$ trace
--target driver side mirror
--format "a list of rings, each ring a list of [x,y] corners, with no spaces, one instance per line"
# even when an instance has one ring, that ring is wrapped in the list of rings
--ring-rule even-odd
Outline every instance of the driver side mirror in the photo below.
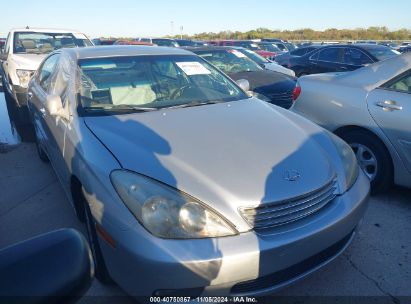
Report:
[[[51,232],[0,250],[0,297],[9,298],[12,303],[22,301],[28,303],[72,303],[86,293],[92,282],[94,271],[94,265],[90,255],[89,245],[82,234],[72,229],[64,229]]]
[[[243,91],[248,92],[250,89],[250,84],[248,80],[244,79],[240,79],[236,81],[237,84]]]
[[[52,116],[58,116],[63,118],[67,120],[69,120],[69,115],[63,107],[62,101],[60,96],[58,95],[48,95],[47,98],[46,102],[45,107],[48,113]]]

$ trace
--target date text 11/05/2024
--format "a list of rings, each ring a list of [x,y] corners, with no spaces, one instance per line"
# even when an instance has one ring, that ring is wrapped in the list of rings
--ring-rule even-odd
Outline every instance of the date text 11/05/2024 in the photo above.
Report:
[[[150,297],[150,302],[153,303],[188,303],[192,301],[194,303],[256,303],[258,302],[256,298],[250,297],[199,297],[195,298],[187,297]]]

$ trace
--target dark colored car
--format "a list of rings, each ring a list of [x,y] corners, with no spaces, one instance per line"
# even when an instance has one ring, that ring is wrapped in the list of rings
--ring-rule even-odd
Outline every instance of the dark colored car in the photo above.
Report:
[[[247,79],[250,85],[250,89],[257,98],[288,109],[292,104],[292,98],[296,83],[296,78],[284,74],[263,69],[256,63],[234,48],[226,47],[205,47],[201,48],[187,48],[203,58],[221,70],[234,80]]]
[[[114,39],[100,39],[96,38],[98,39],[92,39],[92,41],[95,46],[112,45],[117,41]]]
[[[173,39],[163,38],[154,38],[150,40],[152,43],[158,46],[173,47],[178,47],[180,46],[177,41]]]
[[[402,53],[411,52],[411,45],[405,47],[404,46],[401,50]]]
[[[130,40],[116,40],[113,45],[139,45],[150,46],[154,46],[154,44],[146,42]]]
[[[292,51],[277,55],[274,60],[279,64],[285,67],[288,67],[290,57],[299,57],[307,54],[308,53],[313,51],[322,46],[319,45],[312,45],[308,46],[302,47],[296,49]]]
[[[195,47],[206,46],[207,44],[205,42],[192,40],[184,39],[175,39],[175,40],[179,45],[181,47]]]
[[[288,51],[292,51],[296,49],[297,48],[294,44],[286,42],[274,42],[273,44],[278,47],[281,51],[287,52]]]
[[[305,75],[318,73],[337,72],[352,71],[375,62],[384,60],[398,55],[398,53],[390,48],[385,46],[374,44],[356,44],[352,45],[333,45],[323,46],[316,50],[300,57],[293,57],[289,59],[289,63],[287,67],[295,71],[297,77]]]
[[[5,38],[0,38],[0,49],[4,47],[6,40]]]
[[[271,42],[269,43],[278,42],[284,42],[284,40],[276,38],[265,38],[260,40],[263,42]]]

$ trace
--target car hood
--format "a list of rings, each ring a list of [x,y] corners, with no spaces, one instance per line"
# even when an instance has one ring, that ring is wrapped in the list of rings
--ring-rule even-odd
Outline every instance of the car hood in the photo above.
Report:
[[[37,69],[42,61],[48,54],[12,54],[12,60],[15,62],[19,69],[30,70],[37,70]]]
[[[112,116],[86,117],[85,122],[88,127],[118,160],[123,168],[134,171],[162,182],[189,194],[210,205],[217,210],[227,213],[228,209],[235,210],[239,207],[279,201],[318,189],[332,178],[335,172],[328,155],[318,142],[318,136],[327,136],[322,129],[307,121],[308,127],[297,124],[299,116],[253,98],[245,100],[203,106]],[[287,180],[289,172],[301,174],[299,180],[294,182]]]

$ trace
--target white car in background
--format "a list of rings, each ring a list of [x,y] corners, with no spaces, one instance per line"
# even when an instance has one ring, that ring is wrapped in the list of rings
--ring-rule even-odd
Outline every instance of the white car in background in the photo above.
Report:
[[[387,190],[392,183],[411,188],[411,54],[404,54],[351,72],[322,74],[301,77],[298,81],[296,99],[291,110],[304,116],[338,135],[350,144],[357,156],[359,163],[366,174],[371,180],[374,193]]]
[[[92,46],[94,44],[84,34],[77,31],[56,29],[29,28],[12,29],[9,33],[5,44],[0,54],[1,71],[5,96],[6,100],[15,102],[19,110],[20,118],[23,122],[27,118],[25,112],[27,101],[27,91],[28,83],[31,77],[37,69],[44,58],[52,51],[63,48]]]

